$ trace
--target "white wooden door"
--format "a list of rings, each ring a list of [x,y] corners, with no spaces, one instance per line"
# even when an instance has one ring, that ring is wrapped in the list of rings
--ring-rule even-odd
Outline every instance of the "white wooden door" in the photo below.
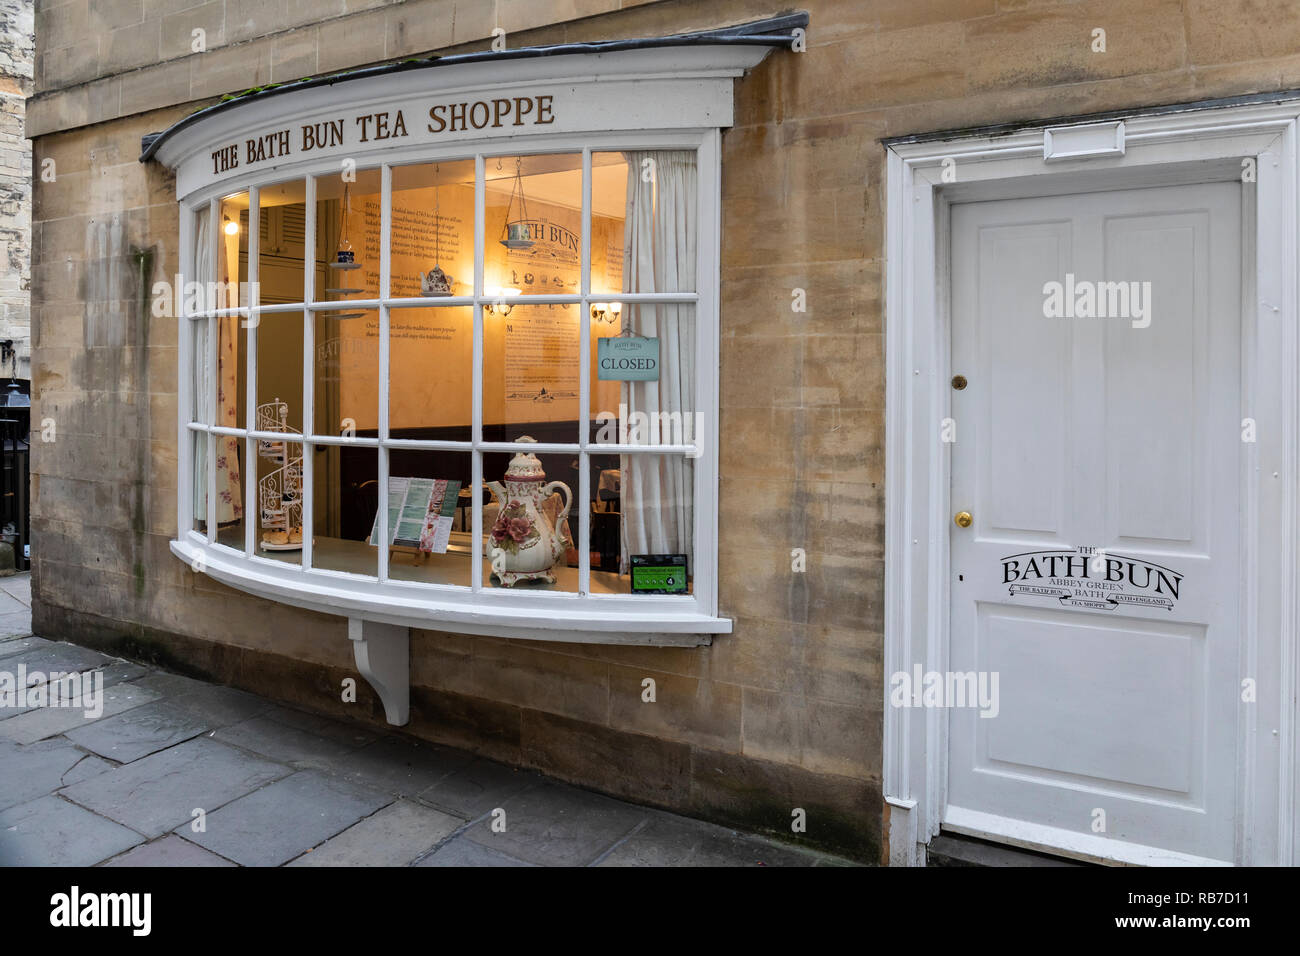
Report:
[[[1243,437],[1240,185],[1217,183],[962,204],[952,207],[951,369],[968,383],[951,389],[951,511],[971,513],[969,528],[950,521],[951,671],[997,674],[997,707],[952,707],[945,824],[1018,842],[1127,861],[1232,862],[1236,852],[1242,576],[1239,518]]]

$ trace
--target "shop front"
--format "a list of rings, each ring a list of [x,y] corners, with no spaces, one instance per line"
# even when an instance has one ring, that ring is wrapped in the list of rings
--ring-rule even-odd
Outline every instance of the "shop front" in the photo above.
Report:
[[[514,57],[476,55],[235,100],[183,121],[150,142],[144,155],[175,169],[181,217],[181,315],[176,556],[214,579],[249,593],[349,619],[358,662],[373,677],[394,723],[405,723],[406,629],[439,622],[465,633],[538,640],[695,646],[732,627],[718,612],[716,580],[719,128],[731,124],[732,79],[767,55],[770,41]],[[387,673],[377,661],[402,661],[400,672]]]
[[[563,5],[501,5],[503,18],[437,20],[422,0],[241,33],[242,21],[204,51],[63,75],[55,58],[29,111],[37,169],[48,159],[58,179],[37,184],[33,421],[56,426],[33,450],[34,619],[40,629],[392,734],[405,733],[622,797],[873,861],[921,865],[937,837],[961,837],[1105,864],[1291,864],[1297,845],[1297,474],[1298,95],[1292,77],[1289,11],[1263,30],[1189,4],[814,3],[810,13],[756,12],[749,2],[595,3],[581,20]]]

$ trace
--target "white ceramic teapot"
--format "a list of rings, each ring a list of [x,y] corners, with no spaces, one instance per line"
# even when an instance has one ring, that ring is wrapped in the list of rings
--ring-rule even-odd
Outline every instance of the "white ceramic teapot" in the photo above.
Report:
[[[549,569],[564,556],[566,548],[562,527],[571,509],[572,493],[568,486],[558,481],[547,482],[541,462],[535,454],[520,452],[513,457],[504,477],[504,486],[499,482],[485,482],[500,503],[500,510],[484,544],[495,575],[503,586],[512,586],[520,581],[538,579],[554,584],[556,579]],[[543,510],[544,502],[557,490],[563,493],[564,506],[552,524]],[[531,437],[522,436],[518,442],[536,442]]]

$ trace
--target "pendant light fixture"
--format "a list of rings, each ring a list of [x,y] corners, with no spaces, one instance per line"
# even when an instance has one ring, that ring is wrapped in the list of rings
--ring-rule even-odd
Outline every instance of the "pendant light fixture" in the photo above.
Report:
[[[360,263],[355,262],[355,253],[348,237],[348,218],[350,210],[350,186],[345,182],[341,211],[340,234],[335,256],[335,261],[328,263],[329,268],[338,272],[346,273],[360,268]],[[342,296],[362,292],[364,289],[345,287],[341,285],[346,277],[342,276],[336,281],[340,283],[338,287],[326,288],[326,292]],[[336,319],[349,319],[363,316],[363,312],[324,312],[324,314]]]
[[[451,295],[451,285],[454,280],[440,268],[440,166],[435,164],[435,205],[433,223],[435,242],[435,266],[427,273],[420,273],[422,295],[432,297],[446,297]]]
[[[506,222],[503,226],[503,238],[500,242],[509,249],[527,249],[533,246],[534,242],[529,236],[528,216],[521,174],[522,160],[517,157],[514,181],[506,212]],[[518,218],[511,220],[510,211],[518,196],[519,213]]]

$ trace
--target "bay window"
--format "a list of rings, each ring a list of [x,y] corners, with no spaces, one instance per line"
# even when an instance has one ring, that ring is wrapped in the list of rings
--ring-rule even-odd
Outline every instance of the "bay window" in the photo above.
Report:
[[[189,532],[210,565],[238,563],[288,592],[310,581],[321,592],[423,608],[433,626],[440,608],[504,605],[533,613],[573,614],[595,627],[713,617],[713,535],[712,377],[699,370],[716,366],[717,318],[702,323],[701,270],[713,273],[716,248],[701,250],[702,235],[716,243],[716,145],[708,134],[659,148],[600,145],[541,151],[477,152],[317,172],[199,199],[187,208],[190,274],[204,292],[184,318],[191,386],[185,425]],[[531,576],[514,573],[538,534],[553,544],[549,565]],[[520,461],[529,461],[531,484],[509,482]]]
[[[724,34],[456,56],[377,68],[255,92],[198,112],[145,142],[143,161],[156,157],[175,171],[180,222],[178,523],[174,554],[239,591],[348,618],[359,656],[369,637],[414,627],[543,640],[692,645],[732,628],[717,612],[718,295],[721,128],[732,123],[732,80],[792,37],[780,30],[806,22],[802,15]],[[454,123],[456,103],[498,104],[546,102],[538,122]],[[383,685],[399,686],[405,658],[394,649]]]

